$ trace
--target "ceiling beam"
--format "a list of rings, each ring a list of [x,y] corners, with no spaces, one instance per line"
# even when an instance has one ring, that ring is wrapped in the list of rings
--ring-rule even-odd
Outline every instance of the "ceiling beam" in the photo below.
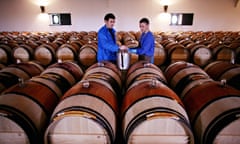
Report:
[[[239,7],[240,5],[240,1],[238,0],[234,0],[234,7]]]

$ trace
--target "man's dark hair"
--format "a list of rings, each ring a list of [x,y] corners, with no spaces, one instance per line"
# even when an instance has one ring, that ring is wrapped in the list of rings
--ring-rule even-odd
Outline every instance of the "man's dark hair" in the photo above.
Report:
[[[149,24],[149,20],[147,18],[143,18],[138,22],[141,23],[146,23],[148,25]]]
[[[107,21],[110,19],[115,19],[115,18],[114,14],[110,13],[109,13],[105,15],[104,20]]]

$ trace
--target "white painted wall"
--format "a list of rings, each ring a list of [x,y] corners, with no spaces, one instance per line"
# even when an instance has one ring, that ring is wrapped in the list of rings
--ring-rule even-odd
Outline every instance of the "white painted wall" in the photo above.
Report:
[[[92,30],[97,31],[103,24],[103,18],[106,12],[113,12],[117,17],[117,22],[115,28],[118,30],[122,30],[126,31],[130,30],[139,31],[138,22],[141,17],[148,17],[151,21],[151,27],[152,31],[221,31],[240,31],[240,9],[239,4],[236,8],[234,5],[234,0],[168,0],[169,3],[168,12],[194,12],[194,19],[193,26],[169,26],[169,15],[163,15],[163,5],[161,5],[161,0],[47,0],[46,13],[70,12],[72,15],[72,26],[49,26],[49,18],[47,14],[40,14],[40,9],[38,3],[39,0],[0,0],[0,31],[83,31],[81,30],[90,31]]]

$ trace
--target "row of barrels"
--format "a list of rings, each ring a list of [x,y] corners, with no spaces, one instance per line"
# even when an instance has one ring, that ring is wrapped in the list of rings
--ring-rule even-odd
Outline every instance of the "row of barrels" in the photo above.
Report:
[[[220,60],[229,61],[235,63],[240,63],[240,37],[239,33],[235,33],[231,35],[227,33],[221,37],[219,35],[211,34],[210,36],[204,35],[207,33],[200,33],[194,35],[190,33],[183,33],[176,35],[166,35],[163,33],[155,33],[155,45],[154,60],[154,64],[158,65],[167,65],[174,62],[179,61],[185,61],[193,63],[198,65],[202,68],[211,62],[216,60]],[[140,38],[141,33],[137,32],[136,33],[132,32],[128,32],[126,33],[122,32],[122,43],[126,45],[130,48],[138,47],[138,42]]]
[[[176,62],[168,67],[165,71],[165,76],[173,90],[178,94],[184,104],[190,120],[195,137],[196,143],[204,144],[209,143],[238,143],[240,134],[238,130],[239,128],[239,117],[238,119],[240,105],[239,100],[239,93],[240,91],[228,85],[225,80],[221,80],[221,82],[213,80],[205,71],[201,69],[197,66],[193,64],[184,62]],[[205,68],[209,74],[219,64],[210,64],[210,66]],[[221,73],[225,73],[220,69],[215,69],[216,74]],[[222,66],[227,63],[222,62]]]
[[[77,61],[82,65],[87,67],[91,65],[96,62],[97,47],[97,43],[84,43],[79,40],[73,40],[75,41],[67,42],[63,42],[60,44],[56,44],[56,41],[54,42],[47,42],[35,47],[30,46],[28,43],[16,45],[17,46],[12,47],[7,43],[1,43],[0,46],[0,57],[1,63],[6,65],[12,63],[14,63],[18,61],[25,62],[33,60],[39,61],[44,67],[46,67],[58,61],[59,60],[68,60]]]
[[[71,32],[40,34],[42,33],[32,34],[27,33],[23,34],[12,34],[4,33],[0,39],[0,57],[1,63],[6,65],[10,63],[15,62],[18,60],[23,61],[35,60],[39,61],[42,65],[47,66],[59,60],[74,60],[79,62],[83,66],[87,68],[96,62],[97,48],[97,32],[92,31],[88,32],[82,32]],[[169,64],[178,61],[185,61],[193,63],[203,67],[213,61],[218,60],[230,61],[234,63],[240,63],[240,41],[239,34],[235,32],[209,33],[211,32],[202,33],[184,32],[186,33],[170,34],[168,35],[164,33],[154,33],[155,41],[154,64],[160,66]],[[138,43],[141,33],[132,31],[128,32],[120,31],[117,34],[117,41],[118,45],[127,45],[130,49],[138,46]],[[131,63],[136,62],[139,56],[135,54],[131,54]]]
[[[43,144],[43,135],[46,128],[48,124],[49,119],[54,109],[58,103],[64,93],[69,89],[77,82],[82,78],[83,72],[81,68],[75,63],[67,61],[63,63],[57,63],[53,64],[48,67],[38,75],[32,77],[24,80],[6,89],[1,93],[0,98],[0,119],[1,123],[0,127],[1,131],[0,138],[0,143],[17,143],[22,144],[27,143],[38,144],[36,143]],[[20,62],[19,67],[25,64]],[[34,70],[30,66],[29,71]],[[6,71],[1,70],[1,73],[5,73]]]
[[[88,68],[85,72],[75,62],[65,61],[48,66],[39,76],[34,76],[22,83],[17,84],[5,90],[0,96],[0,117],[2,122],[0,139],[0,143],[67,143],[71,142],[76,143],[114,143],[121,134],[124,140],[123,143],[196,143],[202,144],[209,143],[237,143],[239,140],[239,125],[240,91],[230,86],[231,78],[234,80],[238,78],[235,82],[239,81],[239,65],[221,61],[212,63],[205,68],[205,71],[198,66],[194,64],[182,61],[176,62],[168,66],[163,72],[160,68],[153,64],[140,61],[133,64],[128,70],[124,79],[122,74],[115,64],[108,62],[96,63]],[[223,66],[227,68],[219,72]],[[122,89],[126,89],[124,93],[121,93]],[[221,82],[216,81],[225,79]]]

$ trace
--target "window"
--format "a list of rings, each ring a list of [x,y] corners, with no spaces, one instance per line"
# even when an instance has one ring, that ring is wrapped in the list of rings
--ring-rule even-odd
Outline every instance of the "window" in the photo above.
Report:
[[[50,21],[50,25],[71,25],[71,14],[69,13],[49,13]]]
[[[192,25],[193,23],[193,18],[194,14],[192,13],[172,13],[171,16],[171,20],[170,25]]]

